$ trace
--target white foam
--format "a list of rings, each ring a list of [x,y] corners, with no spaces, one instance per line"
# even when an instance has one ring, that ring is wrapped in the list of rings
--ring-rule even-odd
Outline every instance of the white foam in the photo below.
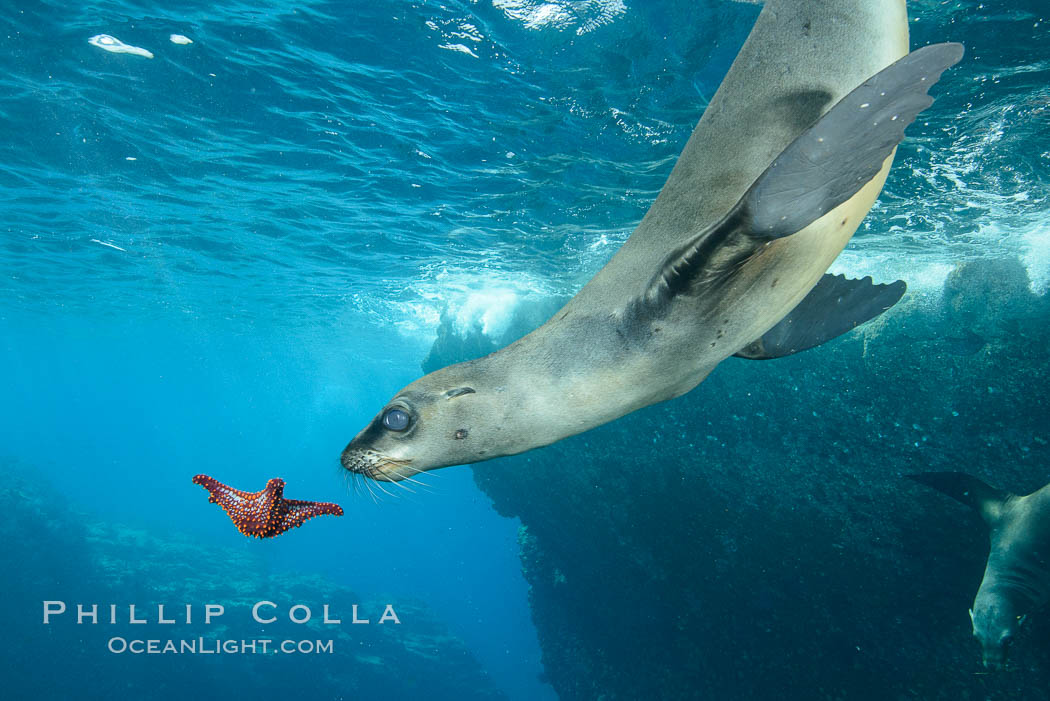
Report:
[[[609,245],[610,243],[607,233],[602,233],[593,241],[588,245],[588,250],[593,251],[600,249],[598,248],[603,248]]]
[[[520,301],[519,295],[513,289],[496,287],[469,293],[466,298],[460,301],[458,309],[455,314],[455,326],[457,331],[464,334],[479,327],[483,334],[491,338],[499,338],[506,333],[513,319],[514,312]]]
[[[440,261],[423,267],[423,278],[404,291],[408,294],[396,302],[396,309],[385,303],[377,311],[379,315],[393,322],[403,334],[415,336],[434,337],[443,315],[449,316],[457,332],[466,332],[478,330],[496,342],[503,342],[521,303],[548,299],[556,295],[551,281],[525,273],[488,268],[464,269],[450,266],[448,262]]]
[[[1031,289],[1036,293],[1041,295],[1050,290],[1050,227],[1037,227],[1022,235],[1023,249],[1022,260],[1029,274]]]
[[[140,56],[151,59],[154,58],[154,54],[148,50],[140,47],[129,45],[110,35],[104,34],[100,34],[92,37],[88,40],[91,45],[113,53],[122,53]]]
[[[876,283],[888,283],[900,279],[906,282],[911,292],[940,294],[947,278],[955,266],[954,262],[914,258],[900,255],[883,255],[879,256],[867,254],[862,250],[847,250],[842,253],[828,271],[833,274],[843,274],[850,278],[861,278],[870,275]]]
[[[91,241],[100,245],[104,246],[123,252],[127,252],[126,249],[120,247],[114,244],[97,239],[92,238]]]
[[[855,277],[871,275],[876,282],[887,282],[897,279],[906,280],[910,290],[939,294],[948,276],[957,265],[966,261],[984,258],[1019,258],[1028,275],[1031,289],[1035,294],[1043,295],[1050,291],[1050,226],[1039,223],[1034,224],[989,222],[980,224],[970,239],[981,243],[979,247],[963,247],[956,244],[955,250],[947,249],[941,257],[933,258],[931,254],[913,256],[906,253],[865,251],[863,246],[847,249],[832,266],[829,272]],[[949,241],[931,241],[931,247],[947,247]]]
[[[441,44],[439,48],[458,52],[467,54],[478,59],[478,55],[468,47],[462,44]]]

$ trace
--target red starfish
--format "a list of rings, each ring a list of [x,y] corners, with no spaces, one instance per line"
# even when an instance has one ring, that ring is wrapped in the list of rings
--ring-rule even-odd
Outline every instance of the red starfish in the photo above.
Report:
[[[263,490],[253,493],[234,489],[206,475],[198,474],[191,481],[204,487],[210,493],[209,502],[219,504],[244,536],[264,538],[274,537],[294,527],[298,527],[306,520],[319,515],[343,515],[343,511],[339,504],[285,499],[283,493],[285,482],[278,478],[270,479]]]

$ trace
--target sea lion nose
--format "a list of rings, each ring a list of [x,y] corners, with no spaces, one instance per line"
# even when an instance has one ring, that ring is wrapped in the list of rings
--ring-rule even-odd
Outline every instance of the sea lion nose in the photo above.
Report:
[[[983,656],[983,664],[984,668],[990,671],[997,671],[1001,670],[1004,664],[1004,656],[999,650],[985,652]]]
[[[340,457],[340,463],[345,469],[356,472],[359,470],[361,464],[360,455],[354,446],[354,441],[351,441],[343,450]]]

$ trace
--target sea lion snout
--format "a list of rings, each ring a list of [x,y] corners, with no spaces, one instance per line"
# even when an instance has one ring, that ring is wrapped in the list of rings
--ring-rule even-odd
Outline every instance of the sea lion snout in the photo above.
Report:
[[[992,605],[985,608],[978,608],[976,613],[970,611],[973,624],[973,634],[981,646],[983,667],[992,671],[999,671],[1005,668],[1009,651],[1018,629],[1025,617],[1015,615],[1013,611],[1001,605]]]
[[[354,438],[343,451],[340,458],[340,463],[345,469],[354,474],[359,474],[377,481],[399,481],[405,478],[400,469],[408,465],[412,461],[392,457],[371,449],[360,446],[358,438]]]
[[[343,468],[355,473],[359,473],[363,471],[366,464],[364,454],[360,451],[356,449],[352,441],[342,452],[340,458],[340,462]]]
[[[982,647],[982,656],[983,666],[987,669],[993,671],[1000,671],[1005,668],[1007,660],[1007,654],[1013,639],[1012,636],[1006,636],[997,641],[983,640],[980,636],[975,634]]]

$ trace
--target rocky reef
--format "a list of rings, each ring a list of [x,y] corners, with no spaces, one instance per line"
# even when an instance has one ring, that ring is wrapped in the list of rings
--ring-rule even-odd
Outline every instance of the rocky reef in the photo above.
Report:
[[[212,547],[174,533],[162,533],[94,520],[71,511],[40,474],[27,466],[0,461],[0,538],[0,570],[5,573],[5,605],[0,608],[0,625],[8,633],[0,667],[13,698],[63,699],[166,698],[241,699],[494,699],[503,698],[461,640],[451,635],[423,605],[399,600],[396,612],[405,625],[374,625],[385,607],[382,601],[360,596],[344,586],[315,575],[269,571],[264,561],[248,551]],[[272,639],[269,654],[132,654],[107,652],[108,641],[115,637],[144,640],[242,640]],[[272,648],[284,640],[333,641],[331,654],[278,654]],[[99,603],[99,623],[75,625],[75,603]],[[264,617],[277,616],[279,621],[265,626],[252,620],[252,605],[261,600],[280,602],[280,608],[263,610]],[[67,601],[68,612],[42,625],[43,600]],[[288,609],[297,603],[311,608],[311,621],[297,626],[287,619]],[[226,613],[208,626],[203,623],[205,603],[224,605]],[[164,604],[175,625],[157,625],[157,604]],[[344,625],[321,625],[324,603]],[[373,625],[350,625],[354,603]],[[136,618],[146,618],[150,625],[130,625],[128,604],[138,604]],[[119,604],[118,623],[109,624],[109,603]],[[192,624],[185,624],[183,610],[186,603],[193,604]]]
[[[822,347],[776,361],[727,360],[697,390],[545,449],[472,467],[476,481],[503,514],[522,519],[521,555],[549,679],[563,699],[944,699],[1042,699],[1050,681],[1050,612],[1032,614],[1015,646],[1010,672],[984,674],[967,613],[982,574],[988,541],[982,522],[966,508],[905,478],[909,472],[962,469],[1019,494],[1033,490],[1050,480],[1050,413],[1044,391],[1050,370],[1050,301],[1031,292],[1025,270],[1016,259],[964,263],[950,275],[938,300],[912,294],[877,320]],[[482,342],[468,334],[457,341],[446,328],[425,369],[469,358]]]

